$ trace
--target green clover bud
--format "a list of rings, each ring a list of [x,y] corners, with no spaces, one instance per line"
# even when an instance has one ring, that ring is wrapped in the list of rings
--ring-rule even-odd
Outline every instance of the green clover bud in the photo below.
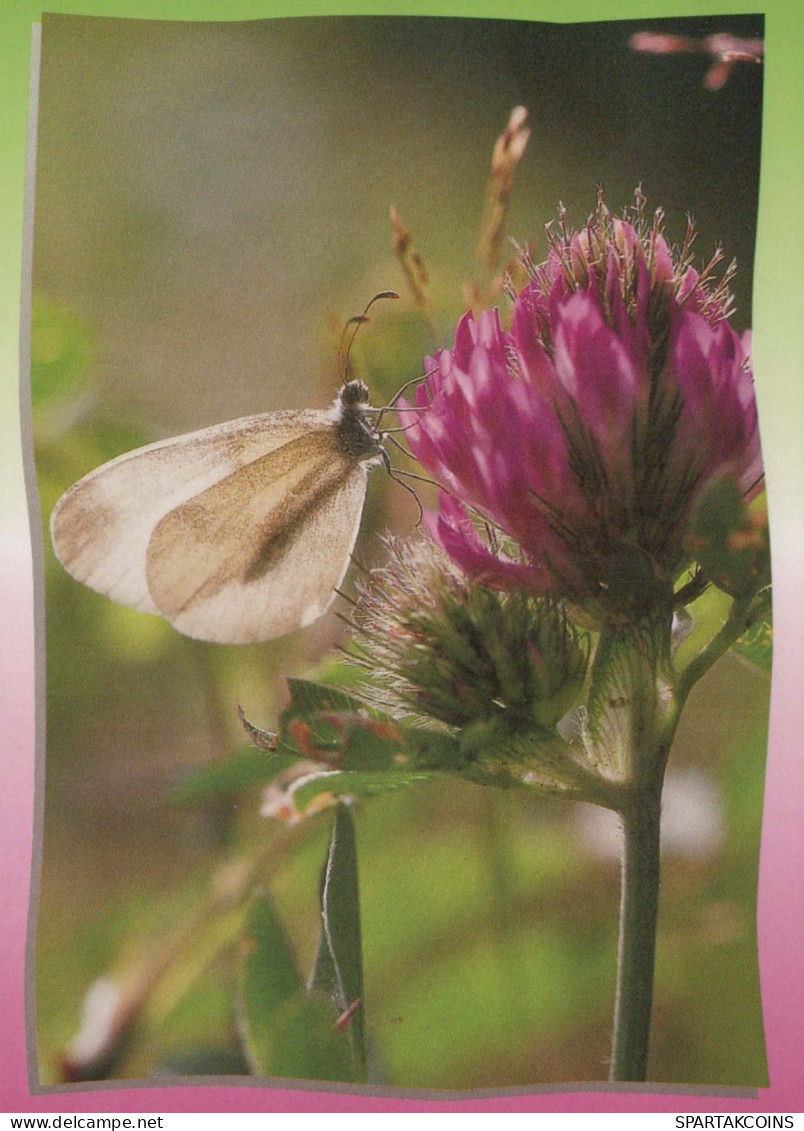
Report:
[[[502,592],[465,577],[430,538],[418,536],[406,541],[389,540],[389,562],[362,585],[354,620],[357,646],[371,671],[375,697],[393,710],[460,731],[462,745],[470,759],[519,735],[536,741],[555,737],[557,722],[575,705],[583,686],[588,657],[587,639],[570,622],[562,606],[551,599],[517,591]]]

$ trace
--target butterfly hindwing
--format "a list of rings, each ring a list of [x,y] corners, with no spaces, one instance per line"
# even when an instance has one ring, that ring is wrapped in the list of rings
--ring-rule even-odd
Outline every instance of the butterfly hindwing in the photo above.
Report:
[[[366,467],[345,456],[337,445],[334,429],[305,434],[244,466],[167,514],[155,527],[148,546],[147,571],[148,588],[158,610],[184,634],[220,642],[241,643],[272,638],[317,619],[329,605],[346,569],[359,526],[367,479]]]

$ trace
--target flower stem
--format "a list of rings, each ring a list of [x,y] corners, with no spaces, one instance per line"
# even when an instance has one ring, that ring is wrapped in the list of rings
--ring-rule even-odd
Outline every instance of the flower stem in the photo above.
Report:
[[[614,1081],[644,1081],[646,1077],[650,1031],[658,906],[660,863],[660,789],[641,790],[630,805],[621,811],[624,832],[617,987],[610,1079]]]
[[[756,597],[734,599],[727,619],[720,630],[688,665],[679,679],[676,692],[679,705],[683,705],[692,688],[717,660],[729,650],[733,643],[753,625],[760,616],[764,615],[768,607],[768,595],[767,592]]]

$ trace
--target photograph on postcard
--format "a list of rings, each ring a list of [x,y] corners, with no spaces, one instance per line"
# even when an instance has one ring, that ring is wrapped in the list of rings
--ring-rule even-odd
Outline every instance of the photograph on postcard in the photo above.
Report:
[[[460,1093],[597,1081],[745,1088],[768,1084],[757,958],[756,901],[771,663],[768,527],[750,336],[761,130],[762,16],[570,24],[447,18],[300,18],[217,24],[44,16],[37,125],[30,354],[32,423],[42,533],[39,776],[28,1005],[37,1087],[171,1079],[327,1082],[343,1087]]]

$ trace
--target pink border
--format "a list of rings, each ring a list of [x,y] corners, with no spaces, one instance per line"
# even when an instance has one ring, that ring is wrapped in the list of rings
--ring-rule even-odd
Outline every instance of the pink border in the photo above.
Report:
[[[34,693],[33,620],[30,549],[24,532],[0,533],[0,577],[4,594],[0,662],[0,710],[4,723],[4,752],[0,766],[0,853],[6,877],[0,889],[0,1015],[3,1019],[3,1055],[0,1059],[0,1092],[3,1111],[94,1112],[414,1112],[435,1111],[546,1112],[790,1112],[804,1109],[804,931],[804,837],[800,834],[804,800],[804,775],[801,770],[801,684],[804,667],[804,600],[801,595],[804,555],[800,546],[777,546],[774,574],[776,608],[786,610],[775,644],[769,755],[760,873],[759,941],[764,1010],[771,1085],[753,1099],[674,1093],[585,1091],[503,1095],[486,1098],[434,1100],[250,1087],[125,1087],[32,1096],[28,1091],[23,987],[31,855],[34,784]]]

